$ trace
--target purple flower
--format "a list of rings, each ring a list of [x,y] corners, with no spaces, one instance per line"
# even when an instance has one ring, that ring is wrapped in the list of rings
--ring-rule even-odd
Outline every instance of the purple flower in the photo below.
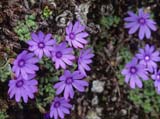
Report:
[[[88,33],[84,31],[85,29],[85,27],[81,25],[79,21],[77,21],[74,25],[74,27],[72,23],[70,23],[68,27],[66,29],[66,34],[67,32],[66,39],[68,41],[69,45],[74,47],[75,48],[83,48],[86,43],[87,45],[87,41],[85,39],[88,35]]]
[[[138,60],[135,58],[127,64],[126,65],[124,69],[123,68],[122,73],[125,77],[125,81],[126,83],[130,83],[130,87],[133,88],[137,87],[136,86],[136,85],[140,88],[142,88],[142,80],[141,82],[140,78],[143,80],[148,80],[147,71],[145,70],[145,66],[141,64],[137,64]]]
[[[139,53],[135,55],[137,56],[136,57],[140,60],[140,64],[142,64],[146,66],[148,70],[148,71],[152,73],[154,70],[155,69],[157,68],[157,64],[156,64],[159,60],[160,62],[160,58],[159,53],[158,51],[155,51],[155,47],[154,46],[150,46],[147,44],[144,49],[139,49]]]
[[[142,9],[139,9],[138,11],[138,15],[137,15],[130,11],[131,12],[128,12],[129,17],[127,17],[124,19],[127,23],[125,24],[125,28],[131,29],[129,30],[129,34],[133,34],[134,33],[139,29],[139,38],[142,40],[144,37],[145,35],[148,40],[151,36],[151,30],[156,31],[156,29],[157,29],[155,25],[157,24],[151,19],[150,18],[150,14],[146,13],[144,13]]]
[[[10,80],[9,83],[9,88],[8,93],[11,99],[12,97],[13,99],[14,94],[15,96],[16,102],[20,102],[21,96],[26,104],[28,101],[28,97],[32,99],[34,98],[34,93],[38,91],[37,87],[36,85],[38,84],[37,80],[33,79],[34,77],[34,75],[29,75],[28,78],[28,80],[24,80],[23,77],[19,76],[21,77],[19,77],[15,80]]]
[[[86,89],[83,88],[86,86],[88,86],[88,82],[87,82],[83,80],[81,80],[84,76],[78,71],[76,71],[72,73],[69,71],[67,70],[63,73],[65,74],[60,77],[60,82],[59,82],[54,85],[54,89],[55,88],[57,89],[56,94],[58,95],[62,93],[64,89],[64,95],[65,99],[66,99],[70,98],[68,97],[73,98],[74,94],[74,92],[73,87],[77,89],[78,91],[82,92]]]
[[[55,46],[56,41],[51,39],[52,35],[50,34],[44,35],[40,30],[38,33],[38,35],[37,35],[34,33],[31,34],[32,39],[27,42],[29,45],[29,50],[34,52],[36,56],[37,56],[41,59],[43,55],[44,53],[45,55],[45,56],[49,57],[51,56],[50,52],[52,51],[54,44]]]
[[[58,116],[63,119],[65,114],[70,114],[70,110],[68,110],[72,108],[72,105],[67,102],[64,98],[60,98],[56,97],[53,102],[50,109],[50,116],[52,119],[54,115],[54,119],[58,119]]]
[[[66,64],[71,65],[73,65],[72,59],[73,61],[75,58],[75,56],[73,54],[73,49],[71,48],[67,48],[66,43],[64,42],[62,43],[61,43],[58,45],[54,46],[52,53],[52,61],[55,62],[56,69],[60,68],[58,67],[63,67],[61,68],[66,69]]]
[[[50,119],[50,114],[49,113],[45,113],[44,115],[44,119]]]
[[[154,85],[156,88],[158,93],[160,94],[160,70],[156,71],[158,70],[155,70],[155,73],[151,76],[154,81]]]
[[[18,78],[20,74],[24,79],[28,79],[28,74],[35,74],[35,70],[36,71],[39,69],[38,66],[35,65],[35,62],[36,64],[39,60],[36,58],[35,58],[33,53],[29,53],[26,51],[24,51],[18,55],[14,62],[13,68],[12,69],[14,73],[15,73]]]
[[[92,61],[91,58],[95,57],[94,56],[93,52],[92,54],[92,49],[88,48],[90,49],[82,50],[80,51],[80,55],[78,61],[78,68],[81,73],[85,76],[87,75],[85,71],[86,69],[86,71],[90,71],[91,70],[89,66],[87,65],[93,62]]]

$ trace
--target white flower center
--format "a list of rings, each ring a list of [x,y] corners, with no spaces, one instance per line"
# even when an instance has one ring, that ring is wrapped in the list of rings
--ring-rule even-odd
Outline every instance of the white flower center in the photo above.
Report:
[[[147,54],[145,57],[146,62],[147,61],[151,60],[150,59],[150,58]]]

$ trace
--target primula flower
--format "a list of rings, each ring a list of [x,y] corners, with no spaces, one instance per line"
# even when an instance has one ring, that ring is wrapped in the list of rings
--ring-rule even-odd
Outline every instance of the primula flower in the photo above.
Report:
[[[68,27],[66,29],[66,34],[67,32],[66,39],[68,41],[69,45],[74,47],[75,48],[83,48],[86,43],[87,45],[87,41],[85,39],[88,35],[88,33],[84,31],[85,29],[85,27],[81,25],[79,21],[77,21],[74,25],[74,27],[72,23],[70,23]]]
[[[38,35],[37,35],[34,33],[31,34],[31,38],[33,38],[27,42],[29,45],[29,50],[34,52],[36,56],[37,56],[41,59],[43,56],[44,53],[45,55],[45,56],[49,57],[51,56],[50,52],[52,51],[54,44],[55,46],[56,41],[50,38],[53,36],[50,34],[44,35],[40,30],[38,33]]]
[[[130,83],[130,87],[133,88],[137,87],[136,86],[136,85],[140,88],[142,88],[142,83],[141,79],[144,80],[148,80],[147,71],[145,70],[145,66],[141,64],[137,64],[138,62],[139,61],[135,58],[127,64],[126,65],[125,67],[122,71],[122,73],[125,77],[125,81],[126,83]]]
[[[158,70],[155,70],[154,74],[151,76],[154,81],[154,85],[157,90],[157,91],[160,95],[160,70],[156,71]]]
[[[140,60],[140,64],[143,64],[147,67],[148,71],[152,73],[154,70],[155,69],[157,68],[157,64],[156,63],[160,61],[160,59],[159,52],[157,51],[155,51],[155,47],[154,46],[150,46],[147,44],[144,49],[139,49],[139,53],[135,55],[137,56],[136,57]]]
[[[78,61],[78,68],[81,73],[85,76],[87,75],[85,71],[86,69],[86,71],[90,71],[91,70],[89,66],[87,65],[93,62],[92,61],[91,58],[95,57],[94,56],[93,52],[92,54],[92,49],[88,48],[90,49],[82,50],[80,51],[80,55]]]
[[[54,119],[58,119],[58,116],[63,119],[65,114],[70,114],[70,110],[72,107],[72,105],[67,102],[64,98],[60,98],[56,97],[53,102],[50,109],[50,117],[53,118],[54,116]]]
[[[73,49],[71,48],[67,48],[67,44],[64,42],[62,43],[61,43],[58,45],[54,46],[54,47],[52,51],[52,61],[55,62],[56,69],[60,68],[58,67],[63,67],[61,68],[66,69],[66,64],[71,65],[73,65],[72,59],[73,61],[75,58],[75,56],[73,54]]]
[[[55,88],[57,89],[56,94],[58,95],[62,93],[64,89],[64,95],[65,99],[66,99],[70,98],[68,97],[73,98],[74,94],[74,92],[73,87],[77,89],[78,91],[82,92],[86,89],[83,88],[86,86],[88,86],[88,82],[87,82],[81,79],[84,77],[79,71],[76,71],[72,73],[69,71],[67,70],[63,73],[65,74],[60,77],[60,82],[59,82],[54,85],[54,89]]]
[[[26,104],[28,102],[28,98],[29,98],[33,99],[34,97],[34,93],[38,91],[37,86],[38,83],[37,80],[33,79],[34,77],[34,75],[29,75],[28,78],[28,80],[24,80],[24,78],[20,76],[15,80],[13,80],[13,79],[9,81],[9,88],[8,93],[11,99],[12,97],[13,99],[14,94],[15,96],[16,102],[20,102],[21,96]]]
[[[23,51],[23,52],[19,54],[15,60],[13,65],[12,70],[16,75],[18,78],[20,74],[24,79],[28,79],[28,74],[35,74],[35,70],[36,71],[39,69],[38,66],[35,65],[35,62],[36,64],[39,60],[36,58],[35,58],[33,53],[28,53],[27,51]]]
[[[130,11],[131,12],[128,12],[129,17],[126,17],[124,20],[126,21],[125,28],[131,29],[129,30],[129,34],[133,34],[134,33],[139,29],[139,35],[138,35],[141,40],[146,36],[146,37],[148,40],[151,36],[151,29],[152,31],[156,31],[156,29],[157,29],[155,25],[157,24],[150,18],[150,14],[146,13],[144,13],[142,9],[139,9],[138,11],[138,15],[137,15]]]

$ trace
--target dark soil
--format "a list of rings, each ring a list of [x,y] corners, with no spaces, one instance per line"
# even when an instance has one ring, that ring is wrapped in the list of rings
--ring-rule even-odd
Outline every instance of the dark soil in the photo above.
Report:
[[[64,35],[64,28],[57,25],[60,21],[56,21],[56,17],[62,13],[67,10],[71,12],[73,16],[71,18],[67,16],[66,21],[70,19],[76,19],[75,9],[75,5],[86,4],[90,4],[89,10],[87,16],[87,22],[84,20],[88,28],[87,30],[90,34],[91,46],[93,46],[95,55],[93,64],[92,65],[92,71],[88,75],[87,79],[90,83],[89,87],[85,93],[77,93],[73,101],[74,107],[70,116],[66,116],[67,119],[85,119],[89,112],[92,111],[96,113],[102,119],[150,119],[150,114],[146,114],[141,108],[134,105],[128,98],[128,92],[129,88],[127,85],[119,86],[118,80],[116,76],[117,68],[119,64],[117,58],[119,50],[123,47],[129,47],[133,54],[137,49],[137,42],[140,43],[137,40],[133,41],[124,28],[124,24],[123,19],[129,9],[134,10],[138,8],[144,7],[150,9],[154,11],[157,24],[160,24],[159,20],[160,18],[159,12],[160,10],[160,4],[159,0],[152,1],[144,0],[50,0],[51,2],[46,1],[48,0],[1,0],[0,3],[0,54],[7,53],[11,60],[17,54],[27,47],[23,41],[19,41],[18,35],[14,31],[13,29],[16,25],[17,21],[23,20],[27,14],[33,14],[33,13],[37,15],[36,20],[38,24],[38,30],[41,30],[45,32],[50,32],[54,34],[60,34]],[[9,119],[43,119],[44,115],[40,113],[38,109],[34,108],[34,102],[31,107],[32,101],[30,102],[29,106],[25,104],[23,109],[20,109],[18,105],[13,100],[9,100],[7,94],[8,86],[7,88],[8,82],[4,83],[0,83],[0,98],[3,100],[0,100],[0,108],[6,106],[7,108],[7,112],[9,115]],[[103,29],[99,24],[100,18],[105,14],[113,14],[120,17],[120,23],[117,27],[108,29]],[[96,93],[91,91],[93,80],[105,81],[104,91],[101,93]],[[40,17],[40,13],[46,5],[50,7],[53,11],[52,16],[45,20]],[[92,104],[92,99],[96,96],[98,96],[99,103],[95,105]],[[159,32],[153,34],[153,38],[157,38],[160,36]],[[106,6],[106,11],[102,12],[102,6]],[[107,8],[110,4],[113,8]],[[114,39],[114,45],[111,43]],[[100,112],[96,111],[100,108]],[[152,41],[159,43],[159,41]]]

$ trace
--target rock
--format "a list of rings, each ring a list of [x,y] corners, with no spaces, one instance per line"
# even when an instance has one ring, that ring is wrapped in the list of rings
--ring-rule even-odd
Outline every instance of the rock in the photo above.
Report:
[[[112,97],[111,100],[113,102],[115,102],[117,99],[117,97]]]
[[[122,108],[120,112],[122,115],[123,116],[127,115],[127,110],[123,109]]]
[[[105,83],[104,81],[95,80],[94,82],[93,80],[92,86],[92,90],[91,88],[92,92],[98,93],[102,93],[104,91],[104,87]]]
[[[130,118],[133,119],[138,119],[138,115],[134,115]]]
[[[97,115],[102,116],[102,114],[103,108],[101,107],[96,107],[96,109]]]
[[[96,114],[98,113],[94,113],[96,112],[92,110],[88,112],[86,118],[87,119],[102,119]]]
[[[98,98],[97,94],[95,97],[94,95],[94,98],[92,100],[92,105],[97,105],[99,101]]]
[[[67,27],[65,26],[69,25],[70,21],[74,20],[73,19],[73,15],[71,11],[67,10],[65,10],[62,14],[58,15],[55,20],[56,20],[57,24],[57,26],[62,27]]]

